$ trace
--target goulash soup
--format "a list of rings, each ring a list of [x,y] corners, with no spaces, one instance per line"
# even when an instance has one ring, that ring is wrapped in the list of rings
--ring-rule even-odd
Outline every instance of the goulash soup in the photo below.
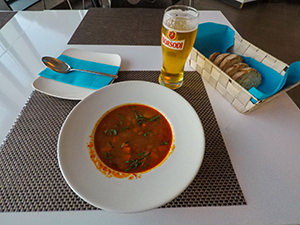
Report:
[[[96,129],[94,137],[94,144],[96,152],[101,161],[110,168],[117,171],[127,173],[135,173],[147,171],[160,164],[166,157],[171,148],[173,140],[173,136],[171,126],[165,117],[158,111],[148,106],[139,104],[127,104],[115,108],[107,112],[100,120]]]

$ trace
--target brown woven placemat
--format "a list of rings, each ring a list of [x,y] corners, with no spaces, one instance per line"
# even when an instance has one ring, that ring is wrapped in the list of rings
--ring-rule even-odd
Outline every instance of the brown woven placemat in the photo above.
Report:
[[[16,14],[16,12],[0,12],[0,29]]]
[[[0,150],[0,212],[36,211],[88,210],[96,209],[82,200],[68,187],[61,174],[58,166],[56,145],[60,128],[67,115],[78,102],[55,98],[34,91]],[[205,154],[202,165],[196,177],[190,186],[179,196],[162,207],[189,207],[242,205],[246,203],[226,149],[210,103],[200,76],[197,72],[186,72],[184,85],[177,91],[192,105],[197,112],[204,127],[206,142]],[[145,80],[156,82],[159,72],[155,71],[122,71],[117,81],[134,80]]]
[[[89,10],[72,36],[68,44],[86,44],[93,45],[93,44],[102,45],[160,45],[160,38],[163,9],[156,9],[136,8],[132,9],[128,8],[103,9],[99,8]]]

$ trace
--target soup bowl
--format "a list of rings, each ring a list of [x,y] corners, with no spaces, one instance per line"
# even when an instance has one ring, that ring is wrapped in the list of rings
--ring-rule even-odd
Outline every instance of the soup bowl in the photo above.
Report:
[[[94,206],[108,211],[119,212],[137,212],[152,209],[163,205],[175,198],[187,188],[197,174],[203,160],[205,143],[203,127],[199,118],[193,107],[180,95],[172,90],[157,84],[151,82],[139,81],[125,81],[110,85],[92,93],[75,106],[66,119],[61,129],[58,141],[58,160],[61,172],[69,187],[80,197],[85,201]],[[108,111],[117,106],[132,103],[143,104],[154,108],[164,115],[172,127],[174,148],[172,152],[163,163],[148,172],[136,177],[136,179],[120,178],[113,176],[107,176],[100,172],[91,159],[88,146],[90,142],[92,130],[99,119]]]

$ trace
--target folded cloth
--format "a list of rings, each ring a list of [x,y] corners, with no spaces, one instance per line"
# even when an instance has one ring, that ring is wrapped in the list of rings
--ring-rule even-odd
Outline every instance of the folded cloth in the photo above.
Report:
[[[217,52],[223,53],[227,51],[230,47],[234,45],[234,38],[235,32],[229,27],[225,25],[216,23],[208,22],[207,23],[203,23],[198,25],[198,29],[195,42],[194,44],[194,48],[201,52],[206,58],[210,58],[209,57],[212,53]]]
[[[113,78],[108,77],[81,71],[73,71],[65,74],[56,72],[48,68],[45,69],[38,74],[43,77],[55,80],[61,82],[69,84],[86,88],[97,89],[101,88],[107,85],[111,82]],[[114,75],[117,75],[118,72],[121,67],[117,66],[109,65],[96,62],[93,62],[79,59],[68,56],[61,54],[58,59],[68,64],[73,68],[93,71],[106,73]]]

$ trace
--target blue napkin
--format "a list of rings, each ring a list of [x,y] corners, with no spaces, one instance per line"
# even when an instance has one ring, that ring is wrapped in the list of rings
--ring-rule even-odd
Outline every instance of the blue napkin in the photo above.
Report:
[[[194,48],[201,52],[206,58],[210,58],[209,57],[212,53],[217,52],[223,53],[227,51],[230,47],[234,45],[234,38],[235,32],[229,27],[225,25],[209,22],[207,23],[203,23],[198,25],[198,29],[195,42],[194,44]]]
[[[52,70],[48,68],[45,69],[38,74],[43,77],[55,80],[61,82],[69,84],[86,88],[97,89],[101,88],[107,85],[111,82],[112,78],[95,74],[84,72],[78,71],[74,71],[67,73],[59,73]],[[58,59],[65,62],[71,66],[71,68],[81,69],[88,70],[116,75],[121,67],[99,63],[83,60],[71,57],[64,55],[59,55]]]
[[[293,85],[299,82],[300,80],[300,61],[296,61],[298,62],[295,62],[291,64],[286,72],[287,76],[287,80],[285,84],[284,88],[288,88]]]
[[[283,76],[276,71],[260,62],[250,57],[243,57],[245,63],[254,68],[262,75],[262,82],[260,86],[256,88],[252,87],[249,92],[258,99],[262,100],[271,96],[280,91],[281,89],[294,84],[300,80],[300,62],[297,62],[290,65],[291,68],[286,72]],[[201,52],[205,57],[209,58],[210,55],[215,52],[225,53],[228,49],[234,45],[234,38],[235,32],[229,27],[225,25],[214,23],[208,22],[210,23],[203,23],[198,25],[198,30],[196,38],[194,45],[194,48]],[[255,98],[250,100],[254,103],[256,102]]]

